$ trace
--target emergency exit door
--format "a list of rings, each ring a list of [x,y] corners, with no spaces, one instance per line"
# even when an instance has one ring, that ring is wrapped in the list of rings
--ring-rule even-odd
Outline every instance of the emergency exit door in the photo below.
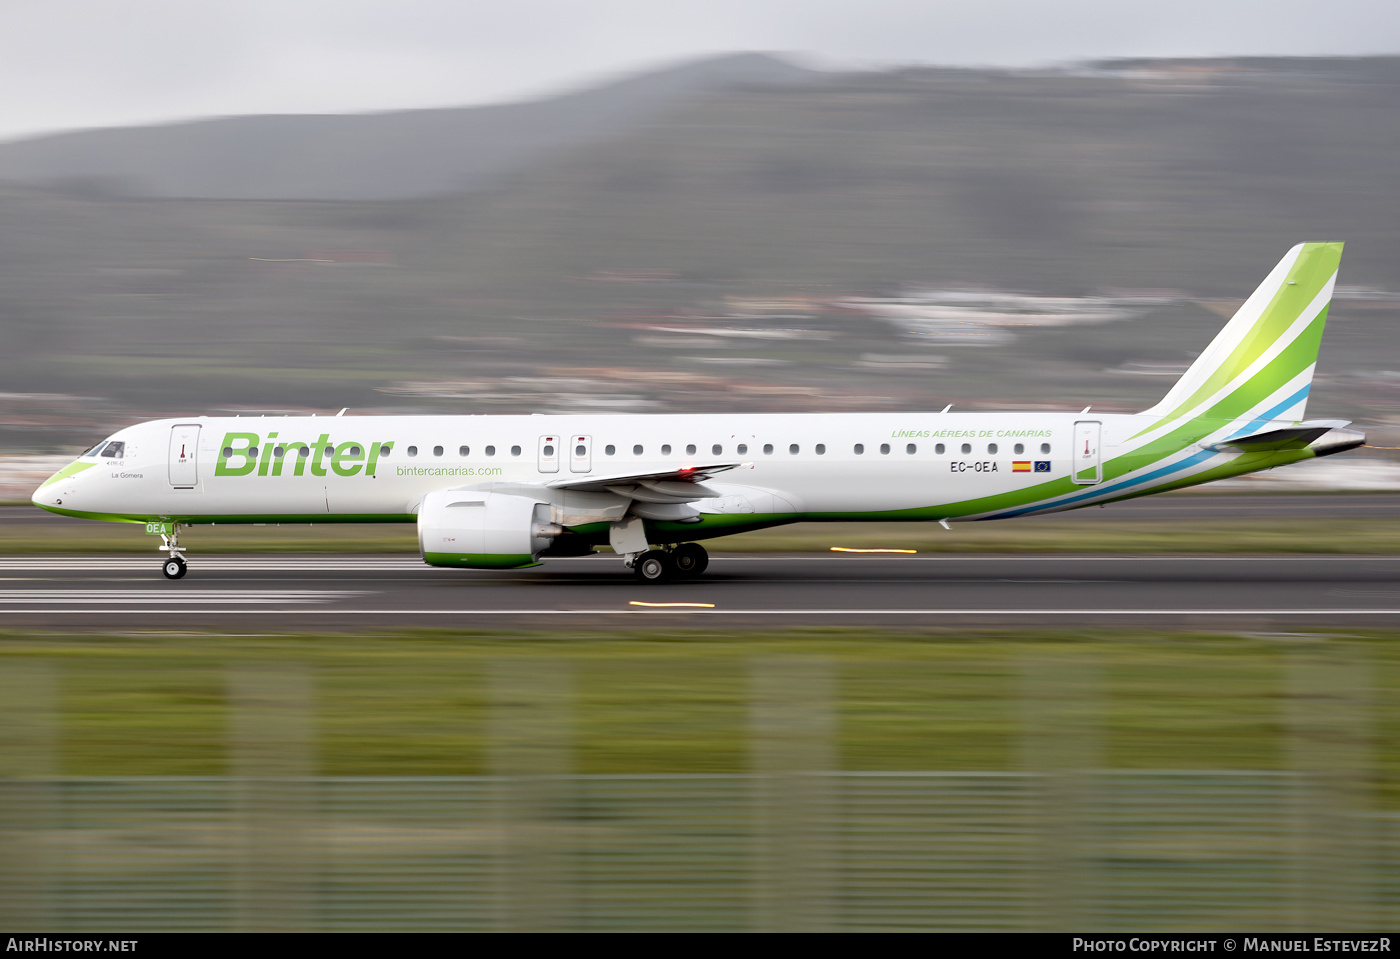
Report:
[[[1100,421],[1079,421],[1075,423],[1074,446],[1072,453],[1072,477],[1074,483],[1084,485],[1098,484],[1102,478],[1100,450],[1101,426]]]
[[[561,437],[557,434],[540,436],[538,446],[538,471],[544,473],[553,473],[559,471]]]
[[[591,436],[583,435],[574,435],[569,437],[570,457],[570,464],[571,472],[580,473],[587,473],[591,471]]]
[[[198,482],[197,455],[200,427],[196,424],[174,425],[171,430],[168,461],[169,484],[174,488],[189,489],[196,487]]]

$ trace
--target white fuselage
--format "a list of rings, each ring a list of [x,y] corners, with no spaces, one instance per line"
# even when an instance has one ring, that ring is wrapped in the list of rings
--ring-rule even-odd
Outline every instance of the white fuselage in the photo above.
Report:
[[[721,494],[734,488],[737,501],[709,500],[701,510],[791,514],[791,519],[838,519],[967,503],[1069,476],[1074,463],[1076,423],[1101,423],[1102,446],[1108,451],[1152,420],[1138,416],[1032,412],[918,412],[857,414],[774,414],[263,417],[191,417],[145,422],[112,435],[125,445],[119,457],[89,456],[80,461],[92,464],[36,493],[35,503],[94,518],[170,518],[217,522],[412,521],[421,499],[431,491],[452,487],[549,483],[555,480],[682,469],[689,464],[742,463],[708,484]],[[946,516],[975,515],[954,508]]]

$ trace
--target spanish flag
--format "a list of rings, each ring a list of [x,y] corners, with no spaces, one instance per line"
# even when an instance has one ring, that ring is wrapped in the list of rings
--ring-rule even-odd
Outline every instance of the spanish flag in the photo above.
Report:
[[[1030,461],[1012,461],[1013,472],[1031,472],[1031,465]]]

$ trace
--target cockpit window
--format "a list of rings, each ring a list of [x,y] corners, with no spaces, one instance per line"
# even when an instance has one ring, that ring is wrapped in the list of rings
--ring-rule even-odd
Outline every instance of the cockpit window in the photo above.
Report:
[[[123,458],[125,449],[124,441],[111,441],[104,446],[99,455],[104,458]]]
[[[103,441],[88,449],[79,455],[82,456],[96,456],[99,450],[104,446],[106,441]]]

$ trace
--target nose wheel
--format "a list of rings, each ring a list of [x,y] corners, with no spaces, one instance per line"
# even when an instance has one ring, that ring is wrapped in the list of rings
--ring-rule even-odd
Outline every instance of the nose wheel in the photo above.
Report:
[[[173,524],[171,534],[161,534],[163,544],[158,548],[171,554],[162,562],[162,574],[169,580],[177,580],[183,578],[187,571],[187,562],[183,555],[183,551],[178,542],[179,524]]]

